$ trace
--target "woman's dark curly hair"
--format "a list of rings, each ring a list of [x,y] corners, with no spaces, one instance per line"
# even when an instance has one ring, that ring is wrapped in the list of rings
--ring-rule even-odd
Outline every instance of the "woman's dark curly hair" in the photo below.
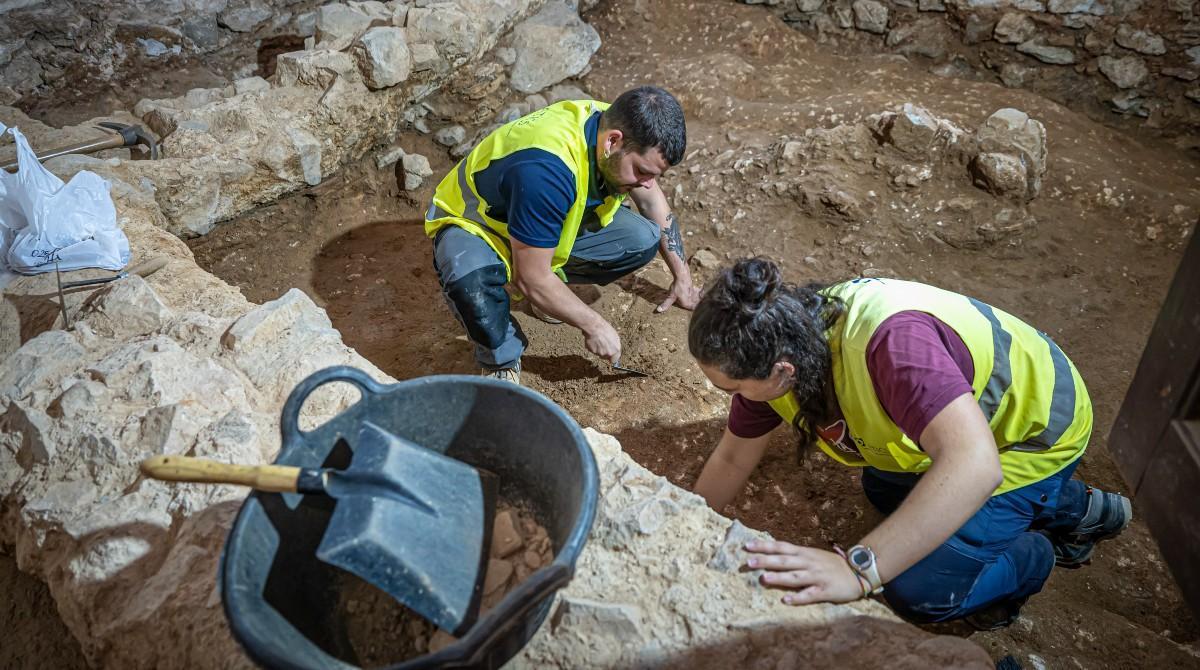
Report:
[[[813,425],[825,423],[830,414],[831,354],[826,332],[845,311],[842,303],[818,293],[825,286],[816,284],[800,287],[783,281],[780,269],[772,260],[761,257],[740,260],[723,270],[707,290],[691,316],[688,337],[689,349],[694,358],[734,379],[767,379],[777,361],[788,361],[796,368],[793,389],[801,407],[794,424],[805,442],[811,442]]]

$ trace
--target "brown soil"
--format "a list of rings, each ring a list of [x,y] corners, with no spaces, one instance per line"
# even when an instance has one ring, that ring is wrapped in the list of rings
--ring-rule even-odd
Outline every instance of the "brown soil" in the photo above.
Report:
[[[44,668],[54,668],[64,670],[84,670],[87,666],[79,645],[58,616],[54,601],[45,583],[19,571],[14,557],[0,550],[0,629],[4,642],[0,642],[0,668],[11,670],[36,670]]]
[[[689,158],[662,181],[669,195],[677,184],[694,198],[675,199],[689,253],[708,248],[722,260],[763,253],[780,260],[791,281],[833,281],[866,272],[922,281],[965,293],[1012,311],[1054,336],[1082,370],[1095,404],[1097,430],[1079,472],[1089,483],[1112,490],[1127,489],[1106,451],[1105,440],[1200,205],[1200,167],[1178,149],[1151,139],[1132,139],[1032,93],[927,74],[894,57],[845,58],[827,53],[762,9],[726,2],[615,0],[588,17],[605,39],[583,88],[604,99],[640,82],[664,85],[679,96],[688,112]],[[441,300],[420,218],[437,178],[410,195],[397,190],[394,174],[364,162],[308,194],[283,200],[192,242],[199,262],[258,302],[274,299],[290,286],[300,287],[326,308],[347,343],[396,378],[476,371],[466,339]],[[953,237],[927,233],[909,212],[882,207],[849,225],[811,214],[790,197],[742,187],[720,154],[757,151],[783,137],[852,122],[910,101],[970,129],[1001,107],[1017,107],[1046,124],[1051,159],[1042,195],[1029,206],[1038,225],[1014,238],[982,244],[953,244]],[[728,398],[710,387],[685,350],[687,312],[652,313],[669,284],[669,275],[658,262],[620,283],[580,293],[623,334],[624,363],[653,375],[642,380],[615,373],[587,353],[578,332],[515,314],[532,343],[524,358],[524,383],[561,404],[582,423],[616,434],[633,458],[682,487],[690,486],[723,429]],[[1144,525],[1137,518],[1128,532],[1100,548],[1090,568],[1053,572],[1044,592],[1031,600],[1020,623],[1002,632],[971,635],[997,658],[1010,654],[1027,667],[1200,667],[1200,628],[1187,609]],[[724,512],[786,540],[819,546],[855,541],[880,519],[861,495],[857,474],[816,455],[797,456],[791,437],[781,430],[744,494]],[[445,152],[418,135],[400,139],[406,149],[428,155],[439,176],[452,166]],[[876,177],[846,173],[846,185],[877,188],[896,203],[931,206],[921,195],[859,181]],[[948,189],[934,181],[921,188],[936,195]],[[951,625],[940,632],[971,633]]]
[[[353,575],[346,573],[340,590],[339,607],[345,621],[350,644],[357,657],[356,664],[368,668],[388,666],[428,653],[433,653],[453,643],[456,638],[435,626],[382,591]],[[496,518],[479,612],[480,617],[494,607],[533,572],[553,561],[551,542],[545,528],[537,523],[527,503],[515,504],[502,500],[497,503]]]

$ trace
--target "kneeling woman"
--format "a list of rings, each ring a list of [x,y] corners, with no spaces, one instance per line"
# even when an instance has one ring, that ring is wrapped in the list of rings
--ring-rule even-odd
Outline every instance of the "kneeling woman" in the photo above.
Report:
[[[718,511],[735,498],[762,457],[772,428],[784,421],[841,464],[864,468],[862,482],[868,501],[889,516],[849,551],[839,553],[778,542],[750,543],[748,567],[766,569],[761,581],[768,586],[792,589],[784,603],[848,602],[879,590],[898,613],[921,622],[945,621],[980,613],[971,623],[987,626],[1009,623],[1025,599],[1039,591],[1054,565],[1077,567],[1089,559],[1095,542],[1119,534],[1132,516],[1128,498],[1099,491],[1071,478],[1092,432],[1092,408],[1086,389],[1075,367],[1051,339],[1013,316],[971,298],[918,283],[865,278],[822,288],[787,285],[773,261],[757,258],[742,261],[723,272],[695,309],[689,328],[689,349],[713,384],[734,395],[727,429],[694,488]]]

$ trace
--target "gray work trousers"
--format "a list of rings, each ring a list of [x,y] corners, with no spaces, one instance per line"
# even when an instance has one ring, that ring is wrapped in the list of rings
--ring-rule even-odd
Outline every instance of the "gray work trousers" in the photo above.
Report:
[[[447,303],[475,346],[476,359],[482,367],[489,370],[511,367],[518,361],[527,344],[527,339],[516,322],[511,319],[509,295],[505,289],[507,273],[502,260],[484,240],[456,226],[446,226],[434,238],[434,265]],[[592,284],[607,284],[646,265],[658,251],[661,232],[658,225],[624,207],[619,207],[613,221],[606,227],[593,226],[580,228],[569,258],[563,269],[569,283]]]

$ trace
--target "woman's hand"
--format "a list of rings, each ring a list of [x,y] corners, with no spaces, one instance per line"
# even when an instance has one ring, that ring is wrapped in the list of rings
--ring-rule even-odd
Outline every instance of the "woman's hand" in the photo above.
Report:
[[[863,598],[863,587],[861,581],[843,558],[833,552],[807,547],[800,547],[784,542],[762,541],[750,541],[745,548],[751,553],[747,562],[748,568],[765,570],[760,579],[762,584],[769,587],[795,590],[782,598],[783,603],[793,605],[809,604],[823,602],[840,603],[853,601]]]

